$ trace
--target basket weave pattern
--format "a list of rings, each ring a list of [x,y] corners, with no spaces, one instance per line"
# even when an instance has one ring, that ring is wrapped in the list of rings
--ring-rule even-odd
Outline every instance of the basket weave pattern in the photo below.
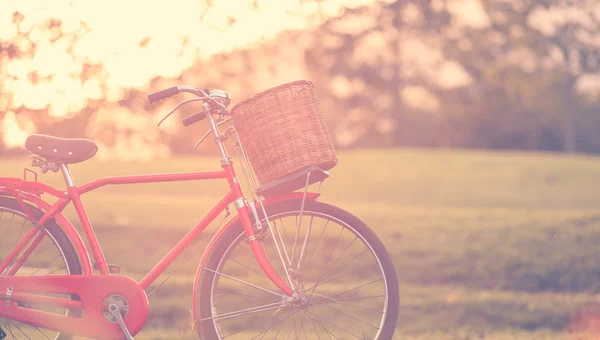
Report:
[[[281,85],[262,92],[237,104],[231,111],[231,116],[240,137],[241,142],[260,184],[265,184],[292,173],[310,166],[318,166],[324,170],[328,170],[335,166],[338,161],[331,136],[325,122],[314,91],[314,87],[311,82],[302,80]]]

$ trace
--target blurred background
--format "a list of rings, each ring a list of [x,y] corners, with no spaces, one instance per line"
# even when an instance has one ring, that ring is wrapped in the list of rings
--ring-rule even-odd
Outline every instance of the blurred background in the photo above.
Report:
[[[156,124],[181,98],[173,98],[156,105],[148,104],[146,94],[176,85],[229,90],[234,104],[258,92],[291,80],[306,79],[313,82],[341,160],[324,187],[324,200],[343,207],[366,221],[386,244],[394,260],[401,285],[401,310],[397,339],[534,339],[592,338],[600,324],[600,259],[595,240],[600,240],[600,193],[595,189],[600,173],[600,80],[600,6],[596,0],[268,0],[104,1],[28,0],[0,2],[0,176],[18,176],[29,161],[22,144],[29,133],[93,139],[100,147],[94,159],[72,166],[77,184],[107,175],[214,169],[219,164],[210,142],[194,151],[192,146],[208,127],[203,123],[185,129],[179,121],[199,108],[187,106],[158,128]],[[224,193],[224,185],[203,182],[191,185],[148,185],[103,188],[83,198],[110,263],[121,264],[124,274],[140,279]],[[149,339],[193,337],[188,325],[192,277],[197,261],[191,261],[166,284],[171,286],[153,299],[149,329],[139,335]],[[62,187],[61,174],[48,174],[39,180]],[[73,210],[66,213],[75,222]]]

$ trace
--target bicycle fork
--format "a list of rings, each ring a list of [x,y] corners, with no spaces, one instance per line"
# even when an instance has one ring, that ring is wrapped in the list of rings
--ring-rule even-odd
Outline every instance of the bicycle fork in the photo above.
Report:
[[[235,201],[235,203],[241,222],[247,236],[251,249],[263,271],[267,276],[282,292],[291,297],[294,293],[293,286],[294,288],[293,282],[289,274],[279,246],[277,242],[274,243],[286,274],[289,284],[289,286],[279,277],[266,255],[262,242],[256,237],[250,215],[253,214],[256,221],[260,224],[260,220],[256,213],[256,210],[253,206],[251,210],[244,199],[240,198]],[[273,232],[269,226],[266,227],[272,232]]]

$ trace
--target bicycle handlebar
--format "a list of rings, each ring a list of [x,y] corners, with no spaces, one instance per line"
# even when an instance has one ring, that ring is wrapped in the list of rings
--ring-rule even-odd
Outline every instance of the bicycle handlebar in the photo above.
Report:
[[[182,121],[182,124],[187,127],[188,126],[193,124],[201,120],[206,118],[206,115],[204,111],[197,113],[184,118]]]
[[[213,90],[211,91],[207,89],[203,91],[197,88],[185,85],[181,86],[176,86],[150,94],[148,95],[148,99],[151,104],[178,94],[186,92],[191,93],[199,98],[189,99],[181,102],[162,119],[158,124],[159,125],[180,107],[185,104],[197,101],[204,101],[202,112],[191,115],[182,120],[183,125],[186,127],[206,118],[207,112],[214,113],[218,113],[222,115],[228,113],[227,106],[230,104],[231,98],[230,94],[221,90]],[[215,107],[215,111],[211,109]]]
[[[148,95],[148,99],[150,103],[154,103],[161,100],[168,98],[175,95],[179,93],[179,90],[177,86],[175,86],[170,88],[153,93],[152,93]]]

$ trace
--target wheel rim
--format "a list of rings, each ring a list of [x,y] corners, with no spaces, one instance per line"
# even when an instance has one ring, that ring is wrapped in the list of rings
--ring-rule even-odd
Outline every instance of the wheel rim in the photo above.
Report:
[[[245,336],[248,329],[241,325],[224,326],[222,321],[258,314],[268,315],[262,331],[252,330],[256,334],[255,338],[274,338],[266,335],[273,333],[284,338],[306,338],[309,333],[320,338],[342,338],[377,339],[381,333],[386,320],[389,296],[388,284],[381,260],[373,248],[357,230],[350,225],[335,217],[321,212],[304,211],[300,233],[305,236],[314,234],[317,239],[313,248],[305,254],[299,275],[303,284],[295,300],[284,302],[285,297],[269,294],[272,298],[261,302],[262,309],[239,308],[240,315],[236,315],[231,311],[226,312],[216,310],[223,305],[216,285],[223,280],[231,280],[225,267],[231,259],[239,269],[243,267],[255,277],[263,275],[256,263],[253,268],[233,259],[232,253],[243,244],[246,236],[243,232],[229,245],[216,267],[218,274],[213,276],[210,289],[210,296],[212,324],[219,338],[229,338],[236,335]],[[339,234],[317,279],[308,279],[307,268],[316,262],[315,253],[321,241],[330,239],[321,237],[332,224],[339,225]],[[337,272],[353,262],[357,265],[359,257],[368,253],[374,261],[369,264],[377,270],[379,277],[375,280],[364,280],[339,293],[341,279],[347,280],[349,284],[357,280],[357,270],[366,270],[363,265],[342,274]],[[275,231],[275,237],[288,245],[288,252],[284,254],[284,262],[297,257],[299,252],[290,255],[290,236],[284,234],[286,229],[296,231],[296,226],[285,226],[283,219],[291,217],[297,219],[300,211],[289,211],[268,217]],[[365,250],[347,262],[339,262],[357,240]],[[369,296],[355,297],[356,293],[381,281],[379,289],[382,293]],[[337,247],[338,258],[330,262],[343,233],[352,236],[352,240],[344,251],[342,247]],[[275,248],[268,249],[264,247],[279,275],[283,278],[281,262],[274,254]],[[367,311],[372,314],[379,313],[378,322],[374,324],[358,317],[356,311],[363,313]],[[380,308],[372,308],[369,303],[364,305],[368,298],[380,298]],[[260,280],[265,282],[271,293],[280,293],[270,281]],[[241,246],[246,257],[256,262],[252,254]],[[321,229],[313,222],[320,218],[324,224]],[[328,313],[323,319],[317,311],[317,308]],[[227,293],[242,293],[225,287]],[[272,242],[272,237],[265,237],[265,243]],[[306,249],[310,250],[311,246],[307,243]],[[237,270],[229,264],[229,269]],[[331,313],[338,314],[334,319]],[[278,331],[273,330],[275,326],[279,327]],[[247,285],[239,282],[238,286]],[[322,289],[329,284],[329,289]],[[277,226],[278,221],[282,222]]]
[[[51,275],[70,275],[70,269],[65,255],[54,236],[50,232],[46,232],[43,239],[33,252],[18,270],[16,271],[15,276],[21,276],[28,275],[32,276]],[[6,207],[0,207],[0,262],[8,255],[27,232],[29,228],[35,228],[25,213]],[[0,317],[0,325],[7,335],[7,339],[67,339],[64,334],[44,329],[3,318]],[[67,315],[70,311],[64,308],[60,309],[54,308],[53,309],[39,308],[42,310],[47,310],[57,313]],[[5,276],[16,260],[15,259],[0,276]],[[62,265],[56,263],[58,259],[62,259]],[[37,262],[43,264],[41,267],[36,267]],[[54,245],[55,252],[49,252]],[[23,221],[16,221],[20,217]],[[1,295],[6,292],[0,292]]]

